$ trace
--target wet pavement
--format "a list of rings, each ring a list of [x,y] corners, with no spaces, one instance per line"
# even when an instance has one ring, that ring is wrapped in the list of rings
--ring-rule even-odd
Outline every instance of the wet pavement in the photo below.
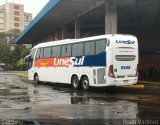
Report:
[[[160,84],[152,85],[145,85],[145,89],[140,89],[118,88],[93,88],[89,91],[85,92],[81,90],[74,90],[68,85],[57,85],[49,83],[45,83],[37,85],[30,81],[24,78],[21,78],[17,75],[21,72],[0,72],[0,119],[18,119],[26,122],[21,123],[23,124],[37,124],[43,121],[46,125],[48,124],[52,124],[57,122],[65,124],[71,120],[75,120],[76,124],[79,123],[91,121],[91,123],[98,123],[105,124],[106,122],[109,124],[116,124],[115,122],[123,123],[123,121],[117,121],[123,119],[160,119]],[[116,119],[113,121],[111,120]]]

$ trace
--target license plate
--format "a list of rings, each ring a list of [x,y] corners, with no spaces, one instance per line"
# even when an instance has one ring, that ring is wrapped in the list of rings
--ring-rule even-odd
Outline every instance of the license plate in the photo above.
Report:
[[[128,83],[128,80],[124,80],[124,83]]]

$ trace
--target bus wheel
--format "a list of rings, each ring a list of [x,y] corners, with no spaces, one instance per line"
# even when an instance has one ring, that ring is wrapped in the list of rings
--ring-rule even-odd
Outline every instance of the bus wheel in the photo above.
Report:
[[[79,87],[79,81],[78,76],[74,75],[71,80],[71,84],[74,89],[78,89]]]
[[[83,90],[86,90],[84,91],[89,90],[90,85],[89,87],[89,81],[87,76],[85,76],[82,78],[82,82],[81,82]]]
[[[35,76],[35,80],[34,78],[36,84],[40,83],[38,74],[36,74]]]

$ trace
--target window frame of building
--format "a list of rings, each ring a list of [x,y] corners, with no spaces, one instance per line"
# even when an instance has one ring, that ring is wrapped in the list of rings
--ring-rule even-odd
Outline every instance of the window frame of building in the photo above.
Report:
[[[14,15],[16,16],[20,16],[20,12],[15,10],[14,11]]]
[[[20,6],[18,5],[14,5],[14,10],[20,10]]]

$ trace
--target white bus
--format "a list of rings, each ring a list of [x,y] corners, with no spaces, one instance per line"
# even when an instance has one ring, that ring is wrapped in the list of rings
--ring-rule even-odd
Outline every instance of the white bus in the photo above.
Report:
[[[44,43],[41,43],[32,48],[31,53],[26,59],[31,62],[31,66],[28,72],[28,80],[35,80],[36,83],[43,82],[62,83],[71,84],[73,88],[77,89],[81,86],[84,90],[88,90],[90,86],[98,87],[113,86],[119,86],[132,85],[136,83],[138,78],[137,68],[138,64],[138,46],[137,37],[130,35],[125,35],[117,34],[113,35],[103,35],[85,38],[77,39],[69,39]]]

